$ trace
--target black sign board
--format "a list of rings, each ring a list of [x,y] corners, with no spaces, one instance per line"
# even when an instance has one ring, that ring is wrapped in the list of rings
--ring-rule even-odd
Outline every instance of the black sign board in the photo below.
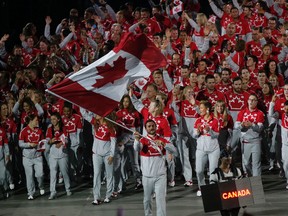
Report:
[[[239,207],[252,205],[261,203],[265,203],[264,191],[263,188],[262,181],[260,176],[256,177],[245,178],[233,181],[229,181],[220,183],[201,186],[202,198],[205,212],[209,212],[213,211],[229,209]]]

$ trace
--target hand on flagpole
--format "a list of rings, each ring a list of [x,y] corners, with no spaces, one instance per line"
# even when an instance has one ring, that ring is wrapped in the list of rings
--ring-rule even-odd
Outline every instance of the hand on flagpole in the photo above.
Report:
[[[163,141],[159,140],[155,140],[155,144],[156,142],[157,146],[162,147],[164,147],[164,143],[165,144]]]
[[[139,141],[141,137],[141,134],[139,132],[135,131],[134,134],[135,140]]]

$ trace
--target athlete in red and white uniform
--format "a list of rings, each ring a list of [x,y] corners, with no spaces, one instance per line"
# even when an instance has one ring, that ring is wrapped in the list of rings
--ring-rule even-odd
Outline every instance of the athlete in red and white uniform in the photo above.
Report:
[[[43,170],[43,162],[42,153],[43,152],[39,151],[41,143],[40,141],[43,139],[43,134],[42,130],[38,128],[39,124],[37,116],[33,114],[31,114],[26,117],[27,126],[21,130],[19,137],[19,145],[23,150],[23,165],[25,170],[27,190],[28,192],[28,200],[34,200],[35,189],[34,176],[35,176],[38,182],[38,186],[40,189],[40,195],[45,195],[43,179],[44,175]]]
[[[205,185],[205,177],[204,173],[205,167],[207,163],[207,160],[209,160],[209,170],[214,171],[218,166],[218,162],[220,155],[220,149],[218,141],[219,129],[219,124],[218,120],[211,115],[211,111],[212,107],[210,102],[206,101],[201,101],[199,106],[200,112],[200,117],[196,121],[194,125],[193,137],[197,139],[196,162],[196,171],[198,183],[198,187],[197,196],[202,196],[200,186]]]
[[[192,147],[193,155],[195,158],[196,144],[196,140],[192,138],[194,124],[199,115],[197,111],[198,107],[196,103],[195,96],[192,86],[186,86],[183,91],[183,100],[177,103],[181,119],[179,123],[179,134],[177,140],[177,148],[179,153],[182,169],[183,175],[185,179],[185,183],[184,186],[193,186],[192,177],[192,169],[189,157],[189,149],[188,147],[189,143]]]
[[[72,104],[64,102],[62,120],[69,138],[70,143],[68,144],[69,154],[69,162],[71,163],[74,173],[72,174],[77,175],[79,175],[82,161],[82,155],[79,154],[78,150],[80,146],[80,134],[82,131],[83,126],[81,117],[77,114],[71,112],[73,112],[72,108]]]
[[[250,94],[248,101],[248,107],[241,110],[238,115],[235,124],[235,129],[241,130],[241,140],[243,144],[243,162],[247,171],[248,175],[257,176],[261,175],[261,139],[260,134],[263,129],[264,117],[264,113],[257,108],[258,99],[256,95]]]
[[[135,132],[135,139],[134,146],[135,150],[140,151],[141,163],[141,168],[143,176],[142,179],[144,191],[144,209],[145,215],[152,215],[152,196],[155,191],[156,201],[157,215],[166,215],[166,202],[167,180],[166,171],[167,173],[167,168],[165,162],[165,158],[166,150],[170,152],[175,153],[176,151],[175,147],[168,141],[162,137],[157,134],[157,124],[152,120],[150,119],[145,122],[145,128],[147,132],[147,136],[140,139],[140,134]]]
[[[68,138],[67,134],[66,129],[63,124],[61,116],[59,113],[51,113],[51,125],[47,128],[46,135],[47,144],[49,145],[49,157],[50,179],[50,195],[48,199],[51,200],[56,198],[56,186],[58,167],[60,172],[63,177],[67,196],[69,196],[73,193],[70,190],[70,186],[69,169],[67,149]]]
[[[101,186],[101,179],[102,167],[104,163],[105,168],[105,172],[107,184],[106,194],[105,196],[104,203],[109,203],[113,192],[113,183],[114,179],[113,172],[113,159],[115,155],[116,143],[116,132],[113,126],[104,118],[100,116],[96,115],[95,118],[92,113],[85,110],[81,108],[80,110],[82,115],[84,119],[91,123],[94,127],[93,136],[94,138],[92,150],[93,168],[94,173],[93,180],[93,191],[94,201],[91,203],[94,205],[99,205],[101,202],[101,196],[100,192]],[[108,115],[107,118],[112,119]]]

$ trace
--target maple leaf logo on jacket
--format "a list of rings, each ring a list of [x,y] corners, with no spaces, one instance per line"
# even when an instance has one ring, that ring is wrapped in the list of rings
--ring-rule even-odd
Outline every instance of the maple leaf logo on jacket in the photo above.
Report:
[[[106,128],[107,129],[105,126],[100,126],[97,130],[95,136],[100,139],[103,140],[107,134]]]
[[[128,113],[129,114],[125,115],[125,118],[124,116],[123,120],[125,124],[125,125],[132,126],[133,126],[135,122],[135,118],[133,117]]]
[[[33,143],[38,143],[40,136],[40,135],[34,132],[30,133],[28,136],[28,140]]]
[[[237,96],[230,95],[229,98],[230,104],[229,102],[230,109],[234,109],[235,111],[235,109],[240,110],[244,108],[245,106],[244,98],[243,96],[239,96],[235,95]]]
[[[97,71],[98,71],[98,75],[96,78],[96,83],[93,85],[92,86],[96,88],[99,88],[107,84],[108,83],[114,83],[114,81],[124,77],[128,71],[125,67],[126,59],[119,56],[117,60],[113,61],[113,65],[112,66],[107,63],[106,62],[104,66],[100,66],[96,67]],[[101,76],[102,78],[98,77]]]

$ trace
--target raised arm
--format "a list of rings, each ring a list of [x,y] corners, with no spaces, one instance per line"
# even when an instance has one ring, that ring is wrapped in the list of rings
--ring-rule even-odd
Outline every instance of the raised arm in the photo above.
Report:
[[[209,0],[209,3],[211,8],[216,15],[217,17],[222,18],[224,13],[221,9],[218,8],[212,0]]]
[[[44,30],[44,34],[45,38],[51,42],[50,26],[50,25],[52,21],[51,17],[49,16],[48,15],[45,19],[45,23],[46,23]]]

